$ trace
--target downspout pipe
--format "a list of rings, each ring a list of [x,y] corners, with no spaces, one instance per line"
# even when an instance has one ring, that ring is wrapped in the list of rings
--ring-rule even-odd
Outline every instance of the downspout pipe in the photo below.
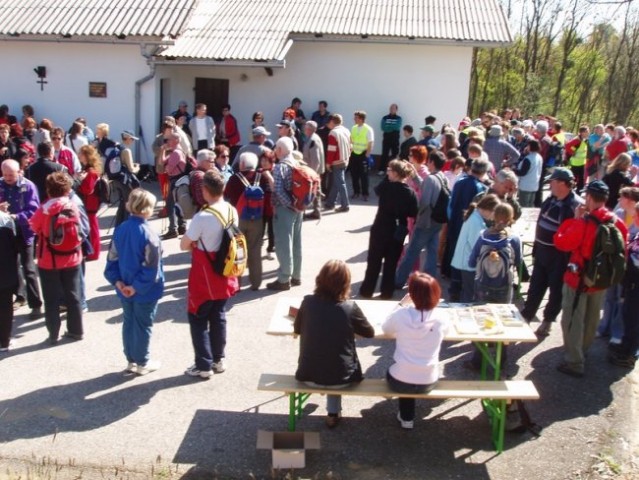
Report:
[[[152,60],[152,54],[147,51],[145,44],[141,44],[141,54],[146,60],[147,65],[149,65],[149,73],[145,76],[135,81],[135,113],[134,122],[135,134],[140,136],[140,142],[136,142],[135,147],[136,154],[135,158],[138,158],[138,163],[142,163],[140,153],[142,144],[145,145],[145,161],[146,159],[146,146],[144,137],[140,135],[141,117],[142,86],[154,78],[156,73],[156,67]]]

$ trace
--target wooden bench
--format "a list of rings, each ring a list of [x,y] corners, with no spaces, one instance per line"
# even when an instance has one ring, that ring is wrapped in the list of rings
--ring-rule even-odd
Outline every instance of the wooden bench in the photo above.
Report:
[[[453,380],[443,379],[439,381],[434,389],[427,393],[421,394],[399,394],[391,390],[384,379],[365,379],[361,382],[342,389],[329,389],[318,387],[312,387],[298,381],[291,375],[269,374],[261,374],[258,385],[258,390],[265,391],[283,392],[289,396],[289,430],[294,431],[296,427],[296,420],[301,418],[304,405],[311,394],[326,394],[360,396],[369,396],[389,398],[406,397],[420,399],[480,399],[490,419],[492,431],[492,439],[498,453],[503,451],[507,404],[512,400],[534,400],[539,399],[539,393],[531,381],[524,380],[502,381],[485,381]]]

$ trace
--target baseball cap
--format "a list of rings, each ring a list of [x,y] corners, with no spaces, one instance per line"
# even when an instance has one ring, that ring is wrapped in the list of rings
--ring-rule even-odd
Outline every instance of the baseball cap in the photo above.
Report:
[[[136,141],[140,139],[131,132],[133,131],[128,130],[124,130],[121,135],[124,139],[124,137],[129,137]]]
[[[270,136],[271,134],[271,132],[267,131],[265,127],[261,126],[259,126],[254,128],[253,127],[252,134],[255,136],[259,135]]]
[[[548,182],[552,180],[559,180],[569,182],[574,180],[574,176],[571,170],[567,168],[561,167],[556,167],[553,171],[551,175],[547,176],[544,180],[544,182]]]
[[[608,196],[609,194],[609,188],[607,184],[600,180],[594,180],[586,185],[585,192],[587,193],[591,193],[599,195],[603,195]]]
[[[185,107],[189,106],[188,105],[186,101],[185,100],[181,100],[178,105],[180,107],[184,106]]]
[[[286,119],[283,119],[276,125],[277,127],[286,126],[293,129],[294,127],[295,129],[294,122]]]
[[[434,133],[434,127],[431,125],[426,125],[422,127],[421,126],[421,130],[431,132],[429,133]]]

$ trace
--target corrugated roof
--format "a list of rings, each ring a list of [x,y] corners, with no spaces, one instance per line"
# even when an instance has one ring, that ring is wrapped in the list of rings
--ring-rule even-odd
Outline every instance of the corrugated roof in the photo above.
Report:
[[[209,59],[247,61],[268,61],[281,59],[286,52],[288,41],[291,35],[364,36],[384,38],[390,41],[413,38],[418,40],[453,41],[480,43],[507,43],[512,41],[509,27],[498,0],[224,0],[200,0],[191,19],[175,44],[163,52],[161,56],[200,60]]]
[[[0,35],[56,35],[89,36],[149,36],[154,37],[177,36],[184,27],[195,5],[196,0],[3,0],[0,9]]]

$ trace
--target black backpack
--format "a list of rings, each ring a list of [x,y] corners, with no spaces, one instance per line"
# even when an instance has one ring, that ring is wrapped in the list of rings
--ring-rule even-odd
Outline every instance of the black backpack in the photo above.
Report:
[[[438,173],[433,176],[438,179],[441,185],[440,191],[436,201],[431,210],[431,219],[435,222],[443,224],[448,222],[448,209],[451,193],[446,180],[444,179]]]
[[[99,200],[100,204],[110,204],[111,189],[110,184],[108,179],[101,175],[95,185],[94,190]]]
[[[600,289],[606,289],[612,286],[620,283],[623,279],[626,267],[625,246],[622,233],[614,224],[615,216],[610,220],[603,222],[593,216],[588,215],[587,219],[594,221],[597,225],[596,235],[591,258],[586,261],[584,266],[583,283],[586,287]]]

